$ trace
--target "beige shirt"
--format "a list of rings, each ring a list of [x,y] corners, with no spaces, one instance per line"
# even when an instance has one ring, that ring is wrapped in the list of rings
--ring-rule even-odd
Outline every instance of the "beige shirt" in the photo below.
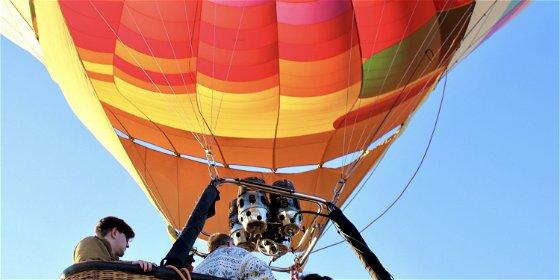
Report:
[[[117,261],[118,257],[113,256],[111,253],[112,250],[109,242],[102,238],[95,236],[91,236],[85,238],[79,242],[74,251],[74,263],[89,261]]]

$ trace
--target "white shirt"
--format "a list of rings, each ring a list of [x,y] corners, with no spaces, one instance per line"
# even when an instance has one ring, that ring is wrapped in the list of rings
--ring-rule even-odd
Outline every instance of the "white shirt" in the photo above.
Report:
[[[206,257],[194,270],[194,272],[204,274],[230,279],[255,280],[262,280],[275,279],[269,266],[264,262],[243,248],[235,247],[219,247]]]

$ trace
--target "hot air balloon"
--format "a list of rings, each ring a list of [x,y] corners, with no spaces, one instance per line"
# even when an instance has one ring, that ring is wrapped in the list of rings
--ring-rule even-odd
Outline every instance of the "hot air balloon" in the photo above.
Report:
[[[206,221],[199,237],[215,232],[233,232],[270,215],[253,234],[259,236],[255,249],[278,259],[286,250],[301,253],[296,263],[302,267],[328,222],[327,208],[341,206],[403,131],[415,112],[446,73],[528,4],[528,0],[491,2],[462,0],[406,1],[128,1],[60,1],[3,2],[3,18],[12,23],[4,35],[28,50],[44,63],[52,77],[59,85],[74,113],[116,159],[126,168],[168,224],[171,233],[180,231],[192,214],[199,196],[211,180],[219,187],[221,199],[215,203],[215,215]],[[282,238],[265,237],[266,226],[282,232]],[[242,179],[251,177],[264,178],[265,184]],[[241,227],[230,224],[236,213]],[[290,183],[274,187],[273,181]],[[250,220],[240,221],[245,212]]]

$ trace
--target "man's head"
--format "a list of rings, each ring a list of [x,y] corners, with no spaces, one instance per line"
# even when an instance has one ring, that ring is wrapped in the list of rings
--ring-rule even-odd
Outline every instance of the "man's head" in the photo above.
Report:
[[[263,178],[257,177],[247,177],[243,179],[246,181],[248,181],[261,184],[266,184],[265,180]]]
[[[263,178],[257,177],[247,177],[243,179],[243,180],[255,183],[262,184],[266,184],[266,182]],[[240,186],[238,190],[238,196],[243,194],[246,193],[248,189],[244,186]]]
[[[100,220],[96,227],[96,235],[101,238],[103,238],[109,242],[112,250],[112,254],[117,257],[122,257],[126,249],[129,245],[128,244],[129,240],[133,238],[135,234],[131,227],[125,222],[121,219],[112,216],[108,216]]]
[[[299,277],[299,279],[304,280],[332,280],[332,278],[328,276],[322,276],[318,274],[314,273],[310,274],[307,274]]]
[[[208,248],[208,252],[210,253],[212,252],[219,247],[224,246],[233,246],[233,239],[228,235],[221,233],[215,233],[210,236],[207,243]]]

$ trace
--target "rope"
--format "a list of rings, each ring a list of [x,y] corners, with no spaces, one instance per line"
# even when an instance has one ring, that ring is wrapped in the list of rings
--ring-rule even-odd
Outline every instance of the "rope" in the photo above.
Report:
[[[425,56],[432,61],[432,58],[436,56],[436,54],[440,53],[441,49],[438,49],[434,55],[434,53],[431,49],[429,49],[425,51]],[[357,192],[352,198],[346,205],[343,209],[344,210],[354,199],[357,195],[363,188],[366,184],[364,182],[360,187]],[[464,13],[459,22],[462,22],[468,13]],[[366,182],[369,180],[372,175],[372,173],[370,173],[367,178]],[[444,44],[451,38],[449,37],[442,43]],[[453,30],[453,32],[456,30],[459,25],[456,25]],[[438,68],[443,64],[442,60],[437,67]],[[353,170],[351,170],[351,172],[347,174],[349,176],[352,174]],[[464,27],[464,26],[467,22],[465,21],[462,26]],[[361,149],[365,148],[361,145]],[[446,14],[446,17],[442,20],[445,20],[447,16]],[[447,67],[448,70],[451,67]],[[328,229],[327,227],[327,231],[330,227],[330,224]],[[428,55],[431,54],[431,57]],[[446,72],[448,71],[447,69]],[[368,142],[364,143],[365,144]]]
[[[488,29],[484,31],[482,36],[478,37],[481,31],[483,26],[486,22],[489,19],[488,14],[492,12],[497,2],[498,1],[494,1],[490,7],[484,12],[481,18],[479,18],[477,22],[473,25],[471,29],[466,31],[464,38],[467,38],[474,30],[474,29],[478,27],[478,30],[474,36],[476,39],[471,40],[471,42],[464,50],[459,57],[464,57],[465,54],[470,51],[472,47],[479,43],[480,40],[488,33],[489,29]],[[456,60],[451,67],[451,68],[459,62],[460,61]]]
[[[168,265],[164,267],[174,270],[179,276],[182,280],[187,280],[187,279],[179,269],[172,265]],[[188,280],[191,280],[190,274],[188,273],[187,272]]]
[[[215,141],[213,131],[217,126],[217,119],[212,129],[213,119],[212,121],[214,106],[214,90],[212,89],[210,120],[210,124],[207,123],[202,113],[200,106],[201,101],[197,102],[198,113],[191,98],[188,99],[191,106],[196,123],[193,124],[193,120],[189,118],[186,109],[181,105],[178,111],[175,106],[171,103],[167,96],[152,79],[135,56],[130,50],[126,49],[127,53],[135,62],[154,86],[163,98],[168,108],[171,109],[182,123],[186,130],[190,131],[193,137],[206,152],[208,167],[211,179],[213,179],[219,176],[216,165],[217,165],[211,151]],[[139,32],[152,57],[155,55],[138,25],[129,8],[126,5],[125,8]],[[180,155],[173,144],[155,122],[151,121],[147,114],[143,113],[134,103],[127,99],[127,100],[161,131],[166,138],[173,149],[173,151],[176,155]],[[122,41],[116,31],[112,28],[93,2],[89,0],[90,3],[117,39]],[[173,95],[177,95],[166,75],[164,73],[162,67],[158,61],[154,59],[156,65],[163,76]],[[238,27],[236,39],[230,61],[228,71],[228,79],[237,43],[237,39],[243,17],[242,13]],[[167,37],[170,44],[170,38],[159,7],[156,2],[156,9],[162,24],[164,33]],[[177,68],[180,69],[173,46],[170,45]],[[180,73],[181,80],[183,81],[183,87],[187,89],[184,74]],[[221,105],[223,98],[222,94],[218,111],[218,117],[221,110]],[[198,124],[198,129],[201,131],[200,136],[196,131],[195,124]],[[192,40],[189,40],[190,49],[193,54]],[[189,34],[191,34],[191,28],[187,21],[187,26]],[[210,136],[210,140],[207,139],[206,134],[207,129]],[[222,159],[224,158],[216,141]],[[188,20],[188,13],[185,9],[185,14]],[[213,66],[213,74],[214,72],[214,64]]]
[[[384,215],[387,211],[391,209],[402,196],[408,188],[414,179],[423,164],[432,142],[439,119],[443,102],[444,100],[447,81],[447,75],[444,83],[444,87],[437,114],[435,122],[428,143],[421,160],[415,171],[403,190],[395,200],[375,219],[366,226],[359,232],[362,232],[372,225],[376,221]]]
[[[377,28],[377,29],[373,43],[369,53],[373,53],[378,42],[378,39],[381,28]],[[382,7],[381,13],[377,24],[379,26],[381,25],[381,21],[384,15],[386,6],[385,3]],[[352,107],[356,106],[359,107],[361,106],[362,99],[358,98],[357,103],[359,104],[354,104]],[[365,131],[365,129],[363,129],[357,142],[358,143],[360,143],[362,138]],[[353,126],[351,136],[349,142],[350,143],[352,142],[352,137],[353,139],[355,128],[357,127]],[[365,77],[367,77],[372,68],[373,67],[368,67],[364,76]],[[353,123],[357,122],[358,115],[355,115]],[[345,153],[343,154],[348,154],[350,150],[350,144],[349,146]],[[341,174],[347,174],[349,173],[343,170]],[[358,147],[358,145],[355,146]],[[346,124],[346,119],[345,122]]]
[[[209,174],[211,179],[213,180],[219,178],[219,173],[217,168],[217,164],[213,155],[212,152],[211,148],[205,150],[208,167]]]
[[[124,5],[125,8],[142,38],[151,55],[154,59],[154,61],[158,68],[173,94],[176,95],[176,93],[164,72],[160,64],[155,57],[154,53],[152,49],[146,39],[133,15],[127,5]],[[145,74],[150,80],[152,83],[158,90],[160,94],[164,99],[168,107],[172,109],[176,115],[182,122],[186,129],[190,128],[189,127],[185,120],[191,121],[190,119],[182,116],[179,113],[176,109],[170,102],[166,95],[159,88],[146,72],[143,67],[141,67]],[[194,126],[191,125],[192,129],[191,134],[196,138],[201,146],[202,144],[197,135],[194,131]],[[133,55],[127,50],[127,51],[134,59],[137,64],[141,65]],[[167,30],[164,24],[162,24],[164,28],[163,29],[168,37]],[[176,57],[172,47],[171,48],[176,60]],[[204,136],[205,144],[207,141]],[[156,2],[156,7],[160,7],[157,4]],[[189,101],[191,100],[189,97]],[[160,18],[161,20],[161,13]]]
[[[346,179],[344,178],[340,178],[334,188],[334,193],[332,198],[331,201],[332,202],[336,205],[341,194],[344,189],[346,183]],[[337,187],[338,185],[338,189]]]
[[[181,267],[181,271],[185,272],[186,276],[187,274],[187,279],[190,280],[191,280],[191,278],[190,271],[187,269],[183,267],[182,269]]]
[[[361,185],[357,191],[343,209],[344,209],[349,206],[352,201],[354,200],[364,187],[367,183],[376,169],[378,165],[376,165],[376,166],[372,172],[371,171],[365,181],[361,183]],[[429,49],[425,51],[424,55],[431,61],[435,56],[434,52],[430,49]],[[344,241],[341,241],[334,244],[324,247],[318,250],[320,250],[325,249],[342,243]],[[468,13],[464,13],[459,22],[463,21],[463,20]],[[354,169],[351,169],[349,173],[347,173],[348,178],[352,173],[353,173]],[[325,230],[324,232],[328,231],[332,225],[332,222]],[[443,64],[443,60],[442,60],[437,67],[438,68]],[[355,169],[361,162],[357,162],[354,167]],[[444,44],[451,38],[449,37],[445,40]],[[439,54],[441,50],[442,49],[438,49],[436,53]],[[360,136],[360,140],[362,139],[363,133],[365,130],[365,128],[362,132],[362,136]],[[453,30],[454,31],[459,25],[456,25]],[[368,142],[366,142],[362,145],[362,150],[366,143]],[[392,206],[392,205],[391,205],[385,212],[389,210]],[[466,23],[466,20],[463,24],[463,27]],[[431,58],[429,55],[431,52]],[[448,16],[446,15],[444,19],[443,20]],[[447,75],[446,77],[446,82],[447,80]],[[440,105],[440,110],[441,108],[441,103]],[[439,111],[438,113],[438,118],[439,116]],[[434,27],[432,26],[431,30]],[[385,214],[383,212],[383,214],[381,216]],[[425,71],[424,69],[423,74]],[[379,216],[377,219],[380,218]],[[362,231],[365,230],[364,228]],[[446,72],[448,71],[447,69]],[[409,186],[405,187],[406,188]]]
[[[171,50],[173,54],[175,64],[177,69],[181,69],[174,49],[171,43],[171,40],[162,16],[158,3],[155,3],[158,13],[162,25],[168,40]],[[200,131],[204,131],[204,127],[201,123],[196,113],[197,109],[200,115],[200,111],[198,107],[196,107],[196,110],[191,98],[188,99],[190,104]],[[184,5],[185,10],[185,15],[187,26],[187,33],[189,34],[189,38],[192,38],[192,34],[189,22],[189,19],[186,5]],[[180,72],[180,76],[183,83],[183,88],[184,86],[186,92],[188,90],[183,72]],[[191,53],[191,55],[194,55],[194,50],[192,44],[192,40],[188,40],[189,44]],[[188,115],[184,107],[180,106],[181,111],[184,115]],[[205,143],[207,144],[206,135],[202,134]],[[192,64],[191,60],[195,57],[189,57],[189,67],[191,63]],[[192,81],[195,81],[196,77],[194,75],[191,78]],[[160,66],[156,59],[155,61],[159,68]],[[190,66],[188,70],[191,70],[191,74],[193,72]],[[172,90],[173,94],[176,95],[175,91]]]
[[[379,215],[364,227],[360,232],[361,233],[370,227],[374,223],[387,213],[400,199],[404,194],[414,179],[423,164],[430,147],[436,130],[440,115],[445,95],[447,80],[447,74],[446,72],[444,86],[437,114],[430,137],[421,160],[412,176],[406,185],[401,192],[393,202]],[[340,244],[344,242],[344,240],[337,242],[315,250],[310,253],[315,253],[335,246]]]
[[[227,81],[229,81],[229,77],[233,63],[233,59],[237,49],[237,43],[238,43],[241,26],[242,23],[244,18],[246,7],[247,6],[243,5],[242,12],[239,21],[237,29],[236,36],[234,41],[233,50],[230,57],[228,68],[225,79]],[[215,131],[217,127],[221,111],[222,102],[223,102],[224,93],[222,92],[218,108],[215,122],[213,128],[212,125],[212,120],[211,123],[211,128]],[[210,140],[213,141],[214,137]],[[212,144],[214,142],[211,142],[211,146]]]
[[[152,80],[150,76],[143,67],[139,67],[150,81],[150,82],[164,98],[168,106],[174,111],[178,118],[182,121],[186,128],[190,127],[184,122],[184,118],[176,111],[174,107],[170,105],[168,100],[157,84]],[[117,33],[108,22],[107,20],[91,0],[88,1],[104,22],[106,26],[110,29],[113,34],[119,41],[124,42]],[[157,124],[148,117],[146,113],[145,113],[132,102],[123,96],[121,96],[130,103],[139,111],[151,122],[163,133],[161,129],[158,124]],[[136,57],[130,50],[126,49],[129,56],[134,60],[137,65],[141,66],[141,64]],[[204,148],[204,144],[203,144],[198,136],[194,131],[190,132],[200,145]],[[164,76],[167,82],[171,89],[170,84],[164,74]],[[161,70],[161,67],[156,59],[156,63]],[[152,55],[153,57],[153,54],[147,43],[146,43]],[[168,138],[168,140],[171,146],[173,146],[171,142]],[[145,41],[144,35],[140,34],[144,40]],[[175,153],[177,153],[175,147],[173,147]],[[130,15],[130,12],[127,7],[127,11]],[[135,20],[134,22],[136,26],[137,25]],[[132,20],[135,18],[131,16]],[[165,134],[163,134],[166,138]]]
[[[290,267],[290,279],[293,280],[298,280],[299,278],[299,274],[301,271],[301,267],[296,263]]]
[[[212,69],[211,90],[210,115],[210,124],[208,128],[210,133],[212,128],[211,128],[213,121],[214,96],[214,92],[215,86],[214,88],[215,76],[215,66],[216,62],[215,58],[216,48],[216,18],[217,20],[216,13],[216,4],[214,4],[213,6],[212,4],[213,10],[213,20],[212,45]],[[214,139],[212,136],[211,141]]]
[[[355,21],[355,9],[352,8],[351,29],[350,35],[348,63],[347,64],[347,76],[346,95],[345,110],[345,114],[348,114],[349,110],[348,106],[350,86],[351,72],[351,67],[353,48],[354,29]],[[342,154],[346,154],[346,148],[345,150],[346,142],[347,120],[345,117],[344,124],[343,138],[342,147]],[[346,157],[343,157],[342,162],[343,167],[346,161]],[[348,144],[350,144],[352,137],[349,138]],[[351,135],[349,136],[353,136],[353,129]]]
[[[389,76],[390,71],[389,70],[393,68],[395,61],[400,50],[406,33],[404,31],[400,40],[397,48],[391,60],[391,62],[383,81],[376,96],[377,101],[380,97],[381,92],[385,86],[386,83]],[[382,125],[382,123],[372,137],[367,137],[363,144],[361,146],[362,149],[366,146],[369,141],[366,139],[374,138]],[[360,143],[368,126],[365,126],[361,133],[360,137],[357,143]],[[412,19],[412,15],[408,21],[406,26],[404,30],[406,31],[410,25]],[[417,1],[411,14],[415,13],[418,6],[418,2]],[[417,57],[418,51],[414,57],[412,61]],[[385,5],[388,3],[384,3],[383,10],[384,13]],[[371,65],[366,72],[369,73]],[[399,85],[402,80],[404,73],[399,82]],[[346,174],[347,178],[349,177],[349,174]],[[358,119],[356,115],[355,120]],[[405,73],[408,71],[408,69],[404,72]],[[359,145],[356,145],[357,148]],[[381,22],[381,18],[380,20],[379,22]],[[387,115],[391,113],[389,112]],[[369,117],[371,117],[371,113]]]
[[[398,105],[397,102],[401,96],[410,81],[410,77],[403,89],[385,117],[373,135],[369,133],[367,134],[369,135],[363,143],[359,144],[361,142],[365,131],[366,133],[366,126],[362,131],[355,150],[360,150],[364,151],[366,147],[377,134],[385,124],[385,120],[392,111],[393,108]],[[431,49],[427,49],[424,53],[422,60],[426,57],[431,61],[436,55]],[[346,174],[346,178],[349,178],[353,172],[361,162],[357,161],[349,170]],[[469,13],[467,12],[462,14],[462,16],[458,22],[462,22]],[[432,31],[436,25],[438,21],[434,21],[428,33],[432,33]],[[412,60],[413,62],[419,54],[421,49],[418,49]],[[420,76],[423,76],[428,69],[427,65],[422,72],[421,70]],[[435,69],[438,69],[443,64],[444,60],[441,60]],[[447,37],[441,45],[445,45],[446,43],[452,37]],[[404,72],[405,74],[409,71],[412,64],[410,64]],[[429,41],[433,41],[437,33],[434,33]],[[424,45],[427,41],[428,37],[425,37],[421,45]],[[401,104],[405,100],[409,93],[407,93],[399,104]],[[420,61],[415,68],[414,72],[418,69],[422,61]],[[448,15],[449,14],[445,14],[441,21],[445,21]],[[401,84],[405,76],[403,75],[400,80],[398,84]],[[452,31],[455,31],[460,25],[455,25]],[[383,83],[380,89],[381,90],[387,78],[387,74]],[[441,48],[436,51],[437,54],[440,54]],[[421,91],[423,91],[428,84],[425,84]],[[391,64],[391,69],[393,64],[395,57],[393,57],[393,61]],[[367,72],[372,68],[368,67]],[[395,56],[398,52],[398,48],[395,54]],[[398,118],[402,112],[396,117]],[[415,5],[415,9],[413,12],[417,9]],[[462,26],[467,22],[465,21]],[[410,76],[414,76],[414,73]],[[431,52],[431,57],[429,56]],[[446,2],[446,4],[450,2]],[[399,48],[400,50],[400,43]],[[407,26],[408,29],[408,23]]]

